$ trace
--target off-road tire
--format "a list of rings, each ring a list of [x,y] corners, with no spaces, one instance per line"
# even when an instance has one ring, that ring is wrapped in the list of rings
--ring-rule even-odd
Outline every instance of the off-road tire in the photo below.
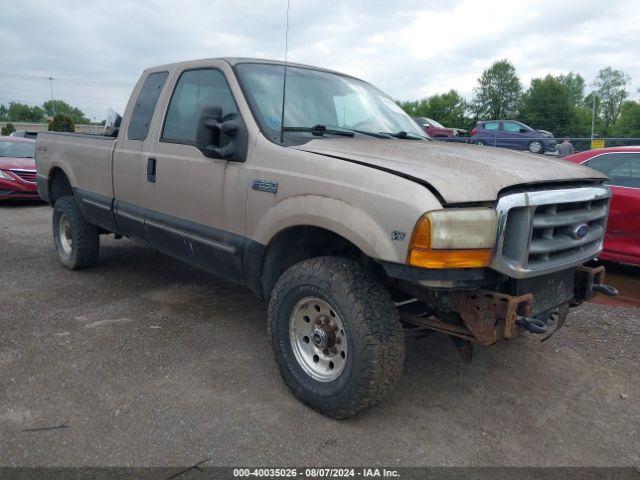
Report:
[[[72,196],[62,196],[54,204],[52,223],[54,242],[59,259],[64,266],[73,270],[94,266],[97,262],[99,254],[99,230],[84,218]],[[69,252],[63,248],[60,229],[62,216],[68,223],[68,232],[71,240]]]
[[[336,257],[319,257],[299,262],[288,269],[279,279],[271,295],[268,310],[268,329],[278,366],[285,382],[298,399],[323,414],[336,419],[343,419],[353,416],[362,410],[378,403],[394,386],[402,371],[404,359],[404,335],[397,311],[388,292],[380,282],[353,260]],[[343,323],[348,349],[344,369],[336,380],[326,382],[317,381],[305,372],[295,357],[289,335],[290,322],[295,305],[305,297],[316,297],[330,304]]]

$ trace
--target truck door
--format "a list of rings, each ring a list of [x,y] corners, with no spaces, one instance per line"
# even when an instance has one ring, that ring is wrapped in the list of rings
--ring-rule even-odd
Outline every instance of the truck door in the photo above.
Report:
[[[151,242],[158,250],[232,280],[241,280],[241,257],[245,227],[246,181],[241,163],[206,156],[195,146],[197,129],[203,108],[218,107],[221,111],[221,121],[232,120],[239,115],[238,108],[222,68],[228,68],[213,61],[209,65],[177,72],[170,82],[171,95],[167,95],[161,108],[166,114],[156,122],[153,142],[150,149],[156,161],[153,208],[148,212],[146,227]]]
[[[113,162],[113,173],[116,220],[123,234],[143,240],[149,241],[145,225],[146,211],[153,205],[153,180],[154,168],[153,159],[146,155],[150,142],[149,131],[157,104],[169,74],[168,70],[149,73],[142,77],[131,96],[118,137]]]

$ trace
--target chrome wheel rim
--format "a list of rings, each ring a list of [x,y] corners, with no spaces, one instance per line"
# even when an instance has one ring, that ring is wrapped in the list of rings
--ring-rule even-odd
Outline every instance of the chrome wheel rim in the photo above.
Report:
[[[304,297],[294,307],[290,318],[289,329],[290,343],[295,357],[301,368],[313,379],[322,382],[328,382],[336,380],[342,373],[346,365],[348,351],[347,340],[343,322],[334,309],[325,301],[316,297]]]
[[[65,215],[61,215],[59,222],[59,237],[60,245],[64,253],[68,255],[71,254],[72,248],[72,240],[69,221]]]

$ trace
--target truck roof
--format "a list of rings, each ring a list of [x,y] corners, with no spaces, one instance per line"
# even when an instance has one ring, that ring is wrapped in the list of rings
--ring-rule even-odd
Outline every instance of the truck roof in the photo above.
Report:
[[[253,63],[275,65],[280,66],[284,66],[285,62],[281,60],[274,60],[261,58],[239,57],[213,57],[215,58],[196,59],[159,65],[148,68],[144,70],[146,72],[150,70],[168,69],[174,67],[187,68],[191,66],[196,66],[203,61],[218,60],[224,61],[233,66],[244,63]],[[286,65],[290,67],[296,67],[308,69],[330,73],[352,78],[360,79],[344,73],[333,70],[310,65],[291,62],[287,61]]]

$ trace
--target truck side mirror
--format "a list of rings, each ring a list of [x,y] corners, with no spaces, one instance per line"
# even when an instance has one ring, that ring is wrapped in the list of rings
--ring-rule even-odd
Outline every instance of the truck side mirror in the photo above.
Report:
[[[214,106],[203,107],[198,123],[196,133],[196,146],[206,157],[240,161],[244,161],[245,154],[239,150],[247,150],[239,148],[238,141],[244,136],[238,133],[244,130],[244,125],[239,121],[239,117],[227,121],[223,121],[222,114],[222,107]]]

